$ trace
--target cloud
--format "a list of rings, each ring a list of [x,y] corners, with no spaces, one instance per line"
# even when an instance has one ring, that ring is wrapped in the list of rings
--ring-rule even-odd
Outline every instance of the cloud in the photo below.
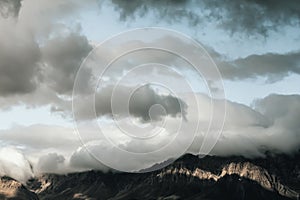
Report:
[[[113,98],[114,85],[107,85],[97,91],[95,101],[95,111],[89,112],[91,111],[85,108],[89,106],[90,101],[85,100],[86,97],[78,96],[76,102],[77,107],[75,112],[78,113],[78,119],[93,119],[95,116],[95,112],[98,117],[105,116],[112,117],[112,107],[114,106],[115,111],[118,117],[122,118],[131,117],[137,118],[145,122],[151,120],[161,120],[162,117],[167,116],[176,117],[180,115],[181,116],[185,117],[186,113],[187,105],[184,101],[170,94],[161,94],[156,91],[148,85],[142,86],[136,90],[134,87],[122,85],[118,87],[118,92],[117,90],[118,97],[114,97]],[[119,97],[125,97],[132,92],[133,92],[128,100],[128,104],[123,100],[126,100]],[[156,105],[159,105],[163,107],[163,109],[152,107]],[[112,99],[115,99],[114,104],[112,104]],[[123,106],[125,102],[126,106]]]
[[[108,167],[104,165],[93,157],[90,153],[85,147],[80,147],[71,155],[70,160],[70,166],[72,169],[81,171],[94,169],[104,171],[108,171],[109,169]]]
[[[270,151],[276,153],[283,153],[292,154],[300,149],[300,142],[299,137],[300,135],[298,122],[300,110],[300,95],[270,95],[263,99],[257,100],[253,108],[240,104],[227,101],[227,108],[226,119],[222,134],[216,145],[210,153],[214,155],[226,156],[235,155],[242,155],[248,157],[253,157],[264,156],[266,151]],[[162,146],[172,140],[174,133],[172,129],[166,128],[159,140],[150,140],[147,142],[135,140],[128,140],[121,138],[112,141],[119,141],[119,143],[114,143],[116,146],[111,146],[98,136],[96,136],[97,140],[90,138],[90,142],[87,142],[84,147],[80,147],[72,156],[71,160],[78,166],[87,169],[95,167],[95,169],[101,169],[99,162],[89,155],[91,153],[98,158],[103,158],[109,160],[113,154],[115,156],[111,162],[124,169],[141,169],[149,167],[155,163],[160,162],[177,155],[179,146],[181,148],[189,136],[189,131],[174,140],[174,145],[169,146],[167,151],[155,156],[152,154],[141,155],[140,159],[132,159],[118,153],[116,147],[117,146],[131,152],[147,152],[159,149]],[[195,116],[200,115],[199,131],[195,140],[187,152],[198,154],[203,140],[203,136],[200,132],[205,132],[210,119],[209,110],[209,98],[202,96],[198,96],[201,110],[201,112],[191,116],[191,110],[188,110],[187,118],[191,121],[183,122],[187,124],[191,123],[195,123]],[[108,130],[111,136],[118,135],[114,129]],[[211,133],[219,130],[211,126]],[[216,115],[222,115],[217,110]],[[102,157],[97,155],[101,153]],[[168,120],[173,121],[170,117]],[[192,131],[190,128],[186,130]],[[89,152],[85,149],[88,148]]]
[[[48,154],[43,156],[39,158],[39,160],[37,164],[36,171],[37,169],[38,173],[58,173],[64,166],[65,159],[64,156],[60,155],[59,155],[56,153],[50,153]]]
[[[280,153],[292,153],[298,151],[300,148],[300,142],[299,138],[300,136],[298,120],[300,116],[300,95],[280,95],[274,94],[255,101],[253,109],[245,106],[239,106],[230,102],[223,135],[212,152],[218,155],[230,155],[259,156],[263,155],[265,151],[268,151]],[[238,117],[244,122],[239,123]]]
[[[80,10],[80,3],[76,1],[69,5],[55,1],[51,3],[41,3],[34,9],[29,6],[37,2],[30,0],[27,3],[23,2],[17,23],[9,21],[3,22],[3,27],[9,27],[0,34],[4,35],[0,39],[2,47],[0,51],[0,96],[4,97],[0,102],[1,107],[5,108],[16,103],[24,103],[30,106],[46,105],[51,104],[53,111],[58,111],[65,116],[69,116],[71,109],[71,103],[70,99],[74,81],[77,71],[82,61],[92,48],[92,46],[86,37],[80,32],[80,28],[73,29],[57,21],[57,16],[63,16],[70,15],[74,12]],[[225,60],[218,53],[211,50],[213,56],[217,62],[224,79],[239,80],[250,78],[267,77],[269,82],[280,80],[291,73],[299,73],[299,52],[293,52],[281,55],[281,54],[270,53],[263,55],[252,55],[245,58],[241,58],[234,60]],[[174,64],[183,66],[187,65],[173,56],[149,51],[148,53],[142,52],[135,53],[137,63],[147,62],[151,58],[155,57],[157,62],[162,62],[166,64]],[[187,52],[191,51],[190,46],[173,38],[159,38],[155,43],[163,43],[167,45],[171,48],[180,46],[183,51]],[[93,88],[87,82],[93,78],[91,70],[85,69],[80,71],[85,73],[84,80],[80,80],[82,83],[82,93]],[[122,73],[134,64],[123,60],[113,75],[109,74],[110,82],[115,81],[116,75]],[[116,53],[113,48],[107,51],[102,56],[112,57]],[[32,16],[30,11],[38,15],[44,8],[46,13],[45,16],[37,17]],[[125,44],[131,47],[135,47],[140,45],[138,41]],[[61,9],[66,7],[73,8],[65,14]],[[137,114],[145,120],[149,115],[142,115],[139,110]],[[36,27],[32,27],[31,20],[37,20]],[[177,111],[168,110],[168,114],[176,114]],[[183,4],[186,5],[186,1],[180,1],[176,6]],[[165,3],[174,5],[172,1],[166,1]],[[106,113],[105,108],[100,108]],[[98,63],[101,68],[102,63]]]
[[[42,49],[43,59],[46,64],[44,74],[45,79],[49,82],[48,85],[60,94],[70,93],[72,91],[75,78],[77,72],[83,60],[88,54],[92,49],[92,47],[89,43],[86,37],[81,35],[78,33],[71,33],[66,36],[56,37],[47,41],[45,45]],[[87,70],[86,73],[89,78],[91,76]]]
[[[121,20],[125,20],[129,18],[130,17],[143,16],[152,10],[156,11],[159,16],[161,17],[165,17],[165,19],[173,15],[173,19],[169,19],[172,20],[178,20],[186,17],[190,19],[190,20],[194,19],[194,24],[197,22],[199,17],[194,13],[190,10],[188,8],[189,2],[186,0],[182,0],[176,1],[170,0],[155,2],[157,1],[140,1],[136,0],[132,1],[129,3],[125,3],[124,1],[118,0],[111,0],[112,4],[114,4],[120,13],[120,18]]]
[[[68,25],[60,20],[69,16],[75,13],[79,15],[81,10],[96,4],[96,2],[90,1],[83,2],[79,1],[44,1],[32,0],[20,1],[10,0],[12,1],[0,0],[0,7],[0,105],[1,109],[8,109],[15,105],[25,104],[28,108],[38,106],[51,105],[54,110],[62,110],[61,114],[65,116],[70,113],[71,107],[70,101],[59,95],[70,94],[73,88],[73,84],[76,73],[82,60],[92,48],[87,38],[80,33],[80,28],[77,24],[73,25]],[[28,139],[32,137],[39,138],[41,133],[35,130],[45,131],[45,135],[52,135],[48,128],[42,127],[38,126],[32,129],[32,135],[27,133],[21,134],[23,128],[13,128],[10,135],[5,135],[9,141],[16,139],[20,143],[25,142],[34,142],[37,146],[40,142]],[[48,149],[51,145],[50,142],[52,138],[48,138]],[[86,70],[87,76],[91,75]],[[53,131],[57,127],[51,127]],[[25,144],[30,146],[35,144]]]
[[[0,23],[1,30],[0,41],[0,96],[33,93],[45,80],[48,87],[60,94],[70,93],[72,87],[75,74],[82,60],[92,48],[86,37],[80,34],[80,27],[71,28],[58,20],[65,18],[79,12],[88,6],[97,5],[93,0],[84,3],[77,1],[56,1],[46,2],[34,0],[23,1],[15,0],[10,1],[1,0],[0,7],[5,16],[15,16],[15,19],[7,18],[1,18]],[[233,29],[242,29],[248,31],[273,27],[277,24],[290,24],[299,20],[299,6],[291,1],[284,3],[280,1],[273,2],[267,1],[228,1],[224,2],[212,1],[163,1],[159,2],[153,1],[134,1],[127,3],[117,0],[110,1],[119,11],[122,19],[126,19],[130,16],[141,15],[154,11],[161,16],[173,20],[189,19],[192,24],[203,22],[202,18],[215,20],[225,27]],[[248,57],[226,62],[219,62],[225,67],[221,67],[224,77],[230,79],[240,79],[266,75],[270,81],[275,81],[290,73],[299,73],[299,52],[293,52],[288,54],[282,55],[271,53],[263,55],[252,55]],[[204,9],[208,12],[198,12]],[[218,13],[224,13],[221,18]],[[272,25],[267,26],[268,20]],[[253,16],[258,19],[253,21]],[[87,76],[91,73],[87,71]]]
[[[74,15],[79,16],[82,10],[96,6],[96,0],[88,0],[83,2],[79,0],[66,0],[62,1],[58,0],[49,1],[27,0],[22,2],[22,6],[19,12],[18,20],[18,24],[24,28],[29,30],[33,34],[38,37],[40,41],[46,40],[52,36],[59,35],[65,32],[70,27],[60,19],[66,19],[69,17]],[[75,24],[75,28],[79,28],[77,24]]]
[[[186,114],[187,104],[180,99],[173,96],[169,94],[170,95],[162,95],[158,94],[152,89],[148,86],[144,86],[146,87],[139,88],[131,97],[131,99],[129,103],[129,111],[133,116],[142,118],[145,122],[146,121],[150,120],[150,118],[153,120],[161,120],[162,115],[168,115],[174,117],[178,115],[182,115],[184,118]],[[165,112],[157,110],[151,110],[154,112],[150,112],[153,105],[158,105],[162,106]]]
[[[1,139],[7,143],[5,144],[30,147],[31,149],[35,149],[39,151],[49,149],[58,149],[62,151],[66,151],[70,149],[76,149],[80,143],[79,139],[73,129],[74,128],[70,128],[61,126],[49,125],[34,125],[30,126],[15,126],[10,129],[0,131]]]
[[[8,17],[0,17],[0,26],[1,30],[0,37],[0,96],[8,96],[32,93],[46,80],[51,81],[48,86],[61,94],[71,90],[74,77],[77,70],[82,60],[92,48],[85,36],[80,35],[80,27],[77,25],[70,25],[60,22],[62,17],[67,17],[75,12],[78,14],[80,10],[96,4],[93,0],[83,3],[80,1],[56,1],[45,1],[29,0],[23,1],[13,0],[9,1],[5,0],[0,0],[0,14]]]
[[[28,32],[24,31],[19,27],[12,23],[8,23],[0,19],[0,25],[1,29],[0,38],[0,95],[5,96],[18,93],[28,93],[33,91],[37,87],[36,76],[38,72],[38,64],[41,56],[39,47],[32,36]]]
[[[92,48],[90,41],[81,33],[80,26],[62,23],[69,17],[76,15],[87,6],[97,5],[91,1],[68,0],[64,1],[56,0],[51,1],[29,0],[24,1],[10,0],[0,0],[0,107],[4,108],[23,103],[28,107],[33,106],[52,105],[52,112],[60,112],[66,115],[71,114],[71,93],[75,76],[81,62]],[[118,0],[110,1],[120,13],[121,20],[128,20],[138,16],[153,15],[170,23],[186,20],[192,27],[213,22],[216,26],[233,33],[260,34],[266,35],[269,31],[278,30],[288,25],[299,26],[299,4],[292,1],[280,1],[234,0],[218,1],[212,0],[198,1],[174,0],[158,1],[134,0],[129,3]],[[32,176],[31,163],[36,172],[55,172],[59,173],[92,169],[108,170],[108,168],[94,159],[84,147],[90,147],[97,153],[107,153],[110,158],[117,149],[109,148],[101,141],[94,141],[92,136],[96,134],[85,127],[88,136],[87,145],[83,147],[72,128],[55,126],[34,125],[29,127],[17,126],[9,130],[1,130],[0,175],[5,174],[23,181]],[[271,95],[265,98],[256,100],[251,107],[227,101],[227,116],[223,134],[211,153],[218,155],[232,155],[261,156],[267,150],[278,152],[291,153],[299,149],[300,144],[299,137],[300,99],[299,95]],[[150,87],[146,86],[136,91],[130,100],[128,108],[131,115],[146,125],[151,119],[159,121],[165,119],[170,123],[166,132],[159,140],[152,140],[146,143],[121,138],[119,145],[126,149],[144,152],[157,149],[172,138],[180,115],[185,118],[183,125],[189,128],[169,151],[156,157],[146,157],[141,160],[130,160],[125,157],[114,157],[115,161],[127,168],[144,168],[175,155],[182,143],[187,143],[187,135],[193,130],[188,125],[200,117],[199,136],[189,151],[198,153],[205,130],[209,124],[210,110],[210,99],[197,93],[201,110],[198,114],[193,107],[189,107],[190,102],[165,93],[161,93]],[[292,73],[300,74],[300,51],[283,54],[269,53],[228,60],[212,50],[213,55],[217,62],[223,77],[230,80],[238,80],[261,77],[266,77],[270,82],[279,80]],[[103,88],[97,91],[95,108],[98,116],[112,116],[111,99],[113,88],[112,83],[116,82],[116,77],[135,64],[144,63],[154,58],[160,63],[184,65],[172,55],[148,51],[131,54],[137,58],[131,62],[125,56],[115,72],[106,76],[107,80]],[[91,89],[87,82],[93,78],[92,71],[86,70],[82,83],[82,93],[77,97],[82,101],[80,105],[81,119],[90,119],[91,113],[85,111],[89,102],[85,102],[85,91]],[[188,53],[193,49],[173,38],[160,38],[157,43],[164,43],[170,47],[179,47],[183,51]],[[119,53],[113,47],[101,55],[106,59],[113,57]],[[127,84],[120,87],[122,95],[133,89],[130,80]],[[117,113],[123,118],[127,118],[127,106]],[[130,47],[139,47],[139,40],[126,44]],[[103,125],[113,138],[115,133],[111,127]],[[164,110],[153,108],[152,105],[162,105]],[[122,106],[124,99],[120,98],[115,103]],[[159,78],[166,78],[166,74],[154,74]],[[112,126],[113,120],[106,118],[106,123]],[[179,85],[175,77],[167,76]],[[137,75],[137,79],[144,77]],[[96,63],[102,68],[101,63]],[[216,113],[221,117],[222,113]]]
[[[277,95],[273,94],[263,99],[258,99],[260,100],[255,101],[254,106],[255,104],[255,109],[262,113],[269,118],[272,122],[272,127],[275,133],[279,131],[283,133],[277,136],[283,137],[281,141],[286,141],[291,145],[285,147],[288,148],[286,149],[295,147],[300,141],[296,139],[300,133],[299,131],[300,125],[298,122],[300,115],[300,95]],[[286,135],[293,136],[295,140],[288,141],[290,138]],[[282,146],[286,143],[282,142]]]
[[[178,155],[181,146],[188,144],[189,137],[193,135],[190,123],[196,123],[198,116],[200,121],[197,137],[193,144],[188,150],[188,152],[198,154],[203,140],[203,133],[207,130],[210,120],[210,100],[207,96],[198,94],[197,96],[200,108],[200,112],[197,114],[195,108],[187,107],[187,121],[183,121],[182,126],[188,127],[183,132],[176,136],[177,132],[178,119],[175,119],[169,116],[164,117],[168,125],[163,130],[159,137],[147,140],[138,140],[132,139],[124,134],[121,136],[113,121],[107,120],[101,124],[101,129],[110,134],[106,135],[115,142],[118,147],[130,151],[143,153],[159,149],[171,141],[174,137],[178,137],[166,151],[157,155],[141,155],[140,159],[134,159],[118,154],[115,146],[108,145],[104,137],[100,137],[98,130],[93,130],[88,122],[81,129],[81,138],[85,145],[79,141],[78,135],[74,134],[71,128],[62,127],[44,126],[21,127],[0,132],[3,147],[12,145],[20,147],[17,159],[12,156],[8,158],[5,153],[1,154],[0,159],[4,166],[0,167],[2,174],[12,174],[8,169],[13,169],[16,165],[13,160],[21,160],[22,165],[17,164],[18,167],[24,166],[28,166],[21,155],[26,155],[26,160],[30,160],[35,173],[46,172],[64,173],[94,169],[106,171],[110,169],[98,161],[93,156],[100,154],[110,160],[114,154],[112,162],[117,163],[122,169],[136,169],[147,168],[155,163],[163,161]],[[299,131],[300,127],[298,122],[300,110],[300,95],[278,95],[274,94],[261,99],[256,100],[251,107],[228,101],[226,119],[222,134],[211,153],[215,155],[243,155],[249,157],[263,156],[266,151],[291,154],[300,148]],[[212,134],[215,131],[220,131],[215,127],[211,127]],[[221,116],[220,112],[217,108],[216,115]],[[23,170],[20,178],[30,177],[22,175]],[[26,175],[28,170],[25,167]],[[17,153],[14,149],[12,153]],[[189,104],[189,100],[185,103]]]
[[[21,5],[22,0],[1,0],[0,3],[0,16],[5,17],[3,18],[12,17],[10,16],[15,17],[18,15]]]
[[[4,147],[0,148],[0,176],[6,175],[18,180],[24,183],[30,178],[33,177],[32,167],[31,165],[22,152],[13,147]]]
[[[212,56],[214,57],[216,61],[223,78],[232,80],[253,79],[260,77],[266,77],[268,82],[275,82],[282,79],[287,76],[291,74],[300,74],[300,52],[292,52],[284,54],[268,53],[260,55],[251,55],[244,58],[239,58],[235,60],[227,61],[222,60],[222,56],[215,52],[212,52]]]
[[[211,1],[209,0],[205,0],[205,7],[210,10],[210,14],[213,18],[218,20],[221,27],[225,29],[229,29],[232,33],[245,31],[247,33],[259,33],[264,35],[268,34],[268,31],[273,30],[281,29],[282,26],[291,25],[299,26],[299,22],[300,17],[299,13],[300,9],[300,5],[296,2],[291,0],[286,2],[285,3],[279,0],[273,1],[269,0],[265,1],[253,0],[245,0],[241,1],[237,0],[229,0],[220,2],[216,0]]]
[[[292,0],[284,2],[278,0],[274,1],[242,0],[225,0],[227,1],[209,0],[201,1],[193,0],[189,1],[185,0],[176,1],[172,0],[161,1],[147,0],[135,0],[128,3],[121,0],[112,0],[111,2],[120,13],[120,20],[126,20],[137,17],[143,17],[150,13],[155,16],[158,21],[162,19],[170,23],[176,22],[184,19],[193,26],[206,24],[212,22],[218,26],[232,33],[245,33],[249,34],[256,33],[266,35],[271,30],[281,29],[282,26],[289,25],[299,26],[300,16],[300,7],[298,3]]]

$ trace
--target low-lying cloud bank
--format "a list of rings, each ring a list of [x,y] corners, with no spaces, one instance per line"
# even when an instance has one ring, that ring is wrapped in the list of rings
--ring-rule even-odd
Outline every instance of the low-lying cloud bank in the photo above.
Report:
[[[32,167],[30,163],[22,152],[13,147],[2,147],[0,150],[0,176],[9,176],[17,179],[23,182],[24,182],[33,176]]]
[[[146,156],[140,160],[129,160],[116,154],[116,149],[106,146],[101,142],[101,138],[91,138],[83,147],[78,137],[72,128],[56,127],[39,125],[28,127],[16,127],[10,130],[3,130],[0,132],[2,143],[5,147],[0,149],[1,171],[2,175],[6,174],[18,179],[24,180],[34,174],[45,173],[63,173],[93,169],[106,171],[110,169],[102,164],[93,157],[93,154],[101,153],[109,156],[114,155],[114,160],[122,166],[129,168],[133,166],[137,168],[145,168],[155,163],[172,157],[176,149],[170,149],[165,154],[155,158]],[[243,155],[248,157],[263,156],[265,151],[269,151],[277,153],[286,153],[291,154],[299,150],[300,146],[300,124],[297,122],[300,117],[300,95],[279,95],[273,94],[262,99],[256,100],[253,104],[253,108],[232,102],[227,102],[227,114],[224,128],[221,136],[210,154],[226,156],[227,155]],[[201,145],[201,141],[202,137],[201,132],[206,130],[206,126],[209,122],[209,98],[199,94],[198,98],[201,110],[200,114],[200,128],[198,137],[188,151],[197,154]],[[167,134],[159,141],[145,145],[139,145],[137,141],[125,142],[121,140],[119,145],[128,150],[138,147],[140,151],[156,150],[162,142],[168,141],[172,133],[167,130]],[[116,130],[109,125],[102,124],[102,128],[106,126],[110,131],[113,136]],[[178,145],[187,138],[183,137],[177,139]],[[87,124],[86,132],[92,131]],[[183,123],[194,123],[192,120]],[[187,116],[190,112],[188,107]],[[189,115],[187,118],[193,120]]]

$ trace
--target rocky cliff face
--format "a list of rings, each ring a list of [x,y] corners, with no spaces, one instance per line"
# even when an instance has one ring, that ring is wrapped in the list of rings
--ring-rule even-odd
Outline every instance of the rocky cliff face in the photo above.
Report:
[[[19,191],[26,190],[25,194],[32,194],[31,191],[37,194],[40,199],[54,199],[58,200],[79,199],[104,199],[116,200],[149,199],[165,200],[170,199],[197,199],[214,200],[218,199],[243,200],[250,200],[254,199],[263,200],[299,199],[299,194],[300,190],[299,155],[292,156],[280,155],[273,156],[269,155],[265,158],[253,159],[248,159],[241,157],[216,157],[210,156],[200,159],[196,156],[190,155],[186,155],[176,161],[171,165],[162,169],[153,172],[132,174],[130,173],[105,173],[94,171],[64,175],[45,174],[28,181],[27,186],[28,190],[18,182],[13,183],[18,185]],[[9,192],[2,192],[0,199],[12,193]],[[32,197],[26,199],[34,199],[33,195]]]
[[[275,176],[270,174],[267,170],[261,167],[255,165],[249,162],[240,162],[236,163],[232,162],[233,163],[227,164],[223,167],[219,174],[215,174],[209,171],[201,170],[203,169],[198,168],[191,170],[185,167],[173,168],[164,170],[157,175],[162,179],[167,175],[180,176],[185,176],[191,178],[197,178],[201,180],[212,180],[217,182],[222,179],[226,176],[230,176],[235,175],[239,177],[238,180],[245,179],[252,181],[258,184],[263,188],[267,190],[276,192],[283,196],[288,197],[292,199],[298,199],[298,192],[297,192],[282,184]]]
[[[0,180],[0,199],[11,200],[38,200],[38,196],[34,193],[30,191],[23,185],[19,182],[15,180],[8,177],[1,177]]]

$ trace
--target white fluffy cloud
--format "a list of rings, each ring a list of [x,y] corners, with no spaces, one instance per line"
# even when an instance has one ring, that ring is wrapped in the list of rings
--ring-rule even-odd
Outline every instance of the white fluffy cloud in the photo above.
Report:
[[[22,151],[18,150],[14,147],[2,147],[4,148],[0,148],[0,176],[4,176],[4,175],[12,177],[21,181],[24,183],[30,178],[33,176],[32,166],[31,165],[22,152]]]
[[[50,153],[46,155],[40,157],[35,170],[40,173],[57,173],[61,171],[59,170],[64,170],[61,168],[64,168],[65,160],[64,156],[60,155],[59,155],[56,153]]]

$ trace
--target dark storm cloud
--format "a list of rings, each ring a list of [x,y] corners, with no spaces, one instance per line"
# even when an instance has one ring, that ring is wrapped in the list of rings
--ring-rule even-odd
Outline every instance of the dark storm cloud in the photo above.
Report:
[[[145,86],[145,87],[138,89],[131,97],[131,101],[129,101],[129,111],[133,116],[142,118],[145,122],[151,119],[154,120],[161,120],[162,115],[163,116],[169,115],[175,118],[178,114],[182,114],[184,118],[186,114],[187,104],[180,99],[177,98],[171,95],[164,95],[156,93],[154,90],[149,87]],[[165,110],[155,111],[151,112],[151,107],[154,105],[159,105]]]
[[[0,32],[0,95],[5,96],[9,95],[30,93],[34,91],[38,85],[44,83],[51,89],[60,94],[69,93],[72,89],[76,73],[83,59],[85,58],[92,48],[86,37],[77,32],[72,32],[66,36],[56,37],[46,42],[44,46],[39,46],[33,38],[27,34],[22,35],[15,33],[15,29],[8,29]],[[84,72],[89,76],[89,71]]]
[[[187,108],[187,104],[181,100],[181,99],[171,95],[161,94],[157,93],[155,90],[148,86],[144,86],[140,88],[133,93],[128,100],[129,105],[127,105],[126,99],[122,99],[135,88],[128,86],[119,86],[119,89],[117,93],[118,97],[114,97],[114,105],[112,105],[112,95],[114,89],[114,85],[109,85],[98,90],[96,94],[95,105],[96,115],[100,117],[103,116],[112,116],[112,106],[117,110],[118,117],[124,118],[125,117],[129,117],[128,115],[135,117],[144,121],[155,120],[159,120],[165,116],[177,117],[179,115],[185,117]],[[90,113],[86,108],[88,105],[84,98],[80,96],[78,102],[80,102],[78,105],[78,111],[81,119],[94,119],[94,112]],[[158,109],[151,110],[150,108],[155,105],[159,105],[162,106],[164,110]],[[123,106],[125,102],[126,106]]]
[[[95,98],[95,111],[92,109],[87,109],[87,107],[90,107],[90,101],[86,99],[94,98],[92,97],[86,98],[86,96],[80,96],[76,97],[76,102],[77,107],[76,112],[79,120],[89,120],[95,118],[95,112],[98,117],[106,116],[108,117],[112,117],[113,112],[112,108],[114,108],[115,117],[121,118],[134,117],[138,119],[142,122],[146,122],[152,120],[156,121],[161,119],[166,116],[169,116],[174,118],[180,116],[185,117],[187,113],[187,104],[181,99],[176,97],[169,94],[161,94],[152,88],[146,85],[141,87],[135,90],[137,88],[130,86],[122,85],[118,87],[118,91],[116,91],[114,85],[107,85],[96,91]],[[132,94],[128,98],[126,100],[128,94]]]
[[[195,0],[182,0],[178,1],[174,0],[159,1],[155,0],[134,0],[127,2],[120,0],[112,0],[112,2],[115,7],[120,13],[120,19],[124,20],[129,18],[144,16],[150,13],[156,15],[159,20],[162,18],[167,21],[172,22],[187,19],[191,25],[195,25],[200,24],[206,21],[211,22],[215,22],[221,27],[233,33],[237,31],[242,32],[255,33],[266,35],[270,29],[275,30],[280,29],[282,25],[295,25],[299,26],[300,12],[300,5],[298,1],[292,0],[283,1],[277,0],[273,1],[269,0],[264,1],[254,0],[224,0],[226,1],[210,0],[199,1]]]
[[[46,63],[45,72],[45,76],[51,88],[52,88],[58,93],[62,94],[70,92],[73,88],[75,77],[80,65],[83,60],[92,49],[92,47],[89,43],[86,37],[81,35],[78,33],[72,33],[65,37],[57,37],[48,41],[45,45],[42,50],[43,54],[43,58]]]
[[[291,53],[283,54],[269,53],[261,55],[251,55],[247,57],[238,59],[231,61],[222,61],[221,56],[214,53],[212,54],[219,68],[222,75],[224,79],[238,80],[252,78],[262,77],[266,77],[268,82],[274,82],[280,80],[286,76],[293,74],[300,74],[300,52],[289,52]]]
[[[228,0],[224,1],[212,0],[204,0],[205,7],[211,10],[211,15],[215,19],[219,19],[219,23],[224,29],[229,28],[233,32],[237,31],[256,32],[263,34],[267,34],[270,29],[273,30],[279,29],[285,25],[295,25],[299,26],[300,12],[300,5],[298,1],[292,0],[283,1],[277,0],[268,0],[264,1],[258,0]]]
[[[16,17],[18,14],[21,7],[21,4],[22,0],[0,0],[0,18],[1,16],[5,18],[12,16],[12,17]]]
[[[27,93],[33,91],[36,87],[36,82],[35,78],[38,71],[38,63],[40,60],[40,50],[37,44],[31,36],[25,33],[21,33],[15,32],[13,27],[4,23],[0,23],[1,30],[0,35],[0,95],[4,96],[12,94],[21,93]]]
[[[22,101],[21,95],[31,94],[37,90],[43,90],[48,87],[49,93],[55,92],[61,94],[67,93],[72,90],[75,74],[82,60],[92,48],[89,43],[86,37],[80,34],[80,29],[77,24],[75,29],[64,24],[58,21],[63,17],[68,16],[88,5],[92,5],[92,0],[83,3],[77,0],[73,1],[69,0],[63,1],[45,1],[29,0],[25,1],[9,0],[0,0],[0,76],[0,96],[5,97],[18,95],[18,102]]]
[[[197,24],[199,19],[200,19],[199,16],[188,8],[189,4],[189,1],[185,0],[167,0],[163,1],[149,0],[151,1],[143,0],[135,0],[128,2],[127,2],[120,0],[113,0],[111,1],[116,7],[116,9],[120,11],[120,19],[123,20],[127,19],[131,17],[133,18],[137,16],[136,15],[140,16],[144,16],[149,12],[154,11],[161,17],[166,17],[165,20],[169,20],[169,22],[172,22],[174,20],[180,20],[183,18],[188,18],[192,24]],[[167,18],[171,16],[173,17],[170,20]]]

